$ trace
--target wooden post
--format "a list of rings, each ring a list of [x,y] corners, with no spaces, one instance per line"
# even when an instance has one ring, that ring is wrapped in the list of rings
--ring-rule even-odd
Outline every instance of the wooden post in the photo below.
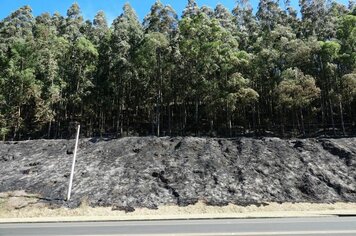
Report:
[[[78,125],[76,137],[76,140],[74,152],[72,165],[70,178],[68,191],[67,200],[68,201],[70,200],[71,194],[72,185],[73,181],[75,165],[77,152],[79,139],[80,127],[80,125]]]

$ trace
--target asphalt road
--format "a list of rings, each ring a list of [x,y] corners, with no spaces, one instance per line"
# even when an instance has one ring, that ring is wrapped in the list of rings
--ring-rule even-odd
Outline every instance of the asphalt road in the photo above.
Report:
[[[299,218],[269,219],[241,219],[211,220],[182,220],[158,221],[102,222],[68,223],[44,223],[22,224],[0,224],[0,236],[20,236],[33,235],[40,236],[47,235],[51,236],[56,235],[92,235],[171,235],[198,236],[202,235],[211,236],[235,235],[242,236],[268,236],[272,235],[285,236],[327,235],[340,236],[351,235],[356,236],[356,217],[346,217],[342,218],[334,217],[329,217],[325,218]]]

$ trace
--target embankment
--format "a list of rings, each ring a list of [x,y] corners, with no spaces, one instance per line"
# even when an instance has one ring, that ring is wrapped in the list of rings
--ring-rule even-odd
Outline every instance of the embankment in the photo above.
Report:
[[[134,137],[103,141],[88,139],[81,141],[78,154],[71,202],[65,200],[72,158],[73,140],[39,140],[20,142],[0,142],[0,193],[21,190],[38,195],[41,201],[55,205],[77,207],[85,199],[90,206],[109,206],[119,210],[132,211],[136,208],[147,208],[154,209],[159,206],[172,205],[185,206],[199,202],[204,202],[209,205],[220,206],[231,204],[242,205],[289,202],[329,203],[336,202],[356,202],[356,138],[285,140],[274,138],[254,139],[250,138],[224,139],[181,137],[174,138]]]

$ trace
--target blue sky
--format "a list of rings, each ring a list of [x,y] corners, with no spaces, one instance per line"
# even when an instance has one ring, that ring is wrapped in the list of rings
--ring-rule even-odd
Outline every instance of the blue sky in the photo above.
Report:
[[[108,20],[111,21],[117,17],[122,11],[122,6],[128,1],[135,9],[141,20],[149,11],[151,6],[156,0],[56,0],[0,0],[0,19],[2,19],[20,7],[25,5],[29,5],[32,7],[34,15],[38,15],[45,12],[48,12],[52,14],[57,11],[63,15],[65,15],[67,10],[73,2],[77,2],[80,6],[85,19],[93,19],[97,11],[102,10],[106,13]],[[198,6],[208,5],[206,6],[215,7],[219,2],[231,10],[234,6],[235,0],[197,0]],[[180,15],[188,0],[160,0],[165,4],[171,4],[177,12]],[[253,7],[256,8],[259,0],[250,0]],[[298,7],[298,0],[291,0],[293,6]],[[340,0],[338,1],[347,4],[347,0]]]

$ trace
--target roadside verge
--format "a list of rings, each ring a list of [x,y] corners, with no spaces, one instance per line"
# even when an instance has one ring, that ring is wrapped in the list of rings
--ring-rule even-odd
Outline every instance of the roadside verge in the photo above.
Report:
[[[111,207],[90,207],[84,200],[79,208],[70,209],[63,207],[55,207],[34,200],[35,196],[24,195],[23,197],[18,191],[17,194],[13,194],[7,198],[0,198],[0,223],[17,223],[40,222],[56,222],[111,221],[130,221],[153,220],[173,220],[196,219],[224,219],[247,218],[270,218],[293,217],[314,217],[347,216],[356,215],[356,203],[340,203],[326,204],[304,203],[269,203],[259,206],[254,205],[246,206],[239,206],[231,204],[221,207],[209,206],[201,202],[186,207],[170,206],[162,206],[155,210],[142,208],[143,209],[137,209],[133,212],[127,212],[116,210]]]

